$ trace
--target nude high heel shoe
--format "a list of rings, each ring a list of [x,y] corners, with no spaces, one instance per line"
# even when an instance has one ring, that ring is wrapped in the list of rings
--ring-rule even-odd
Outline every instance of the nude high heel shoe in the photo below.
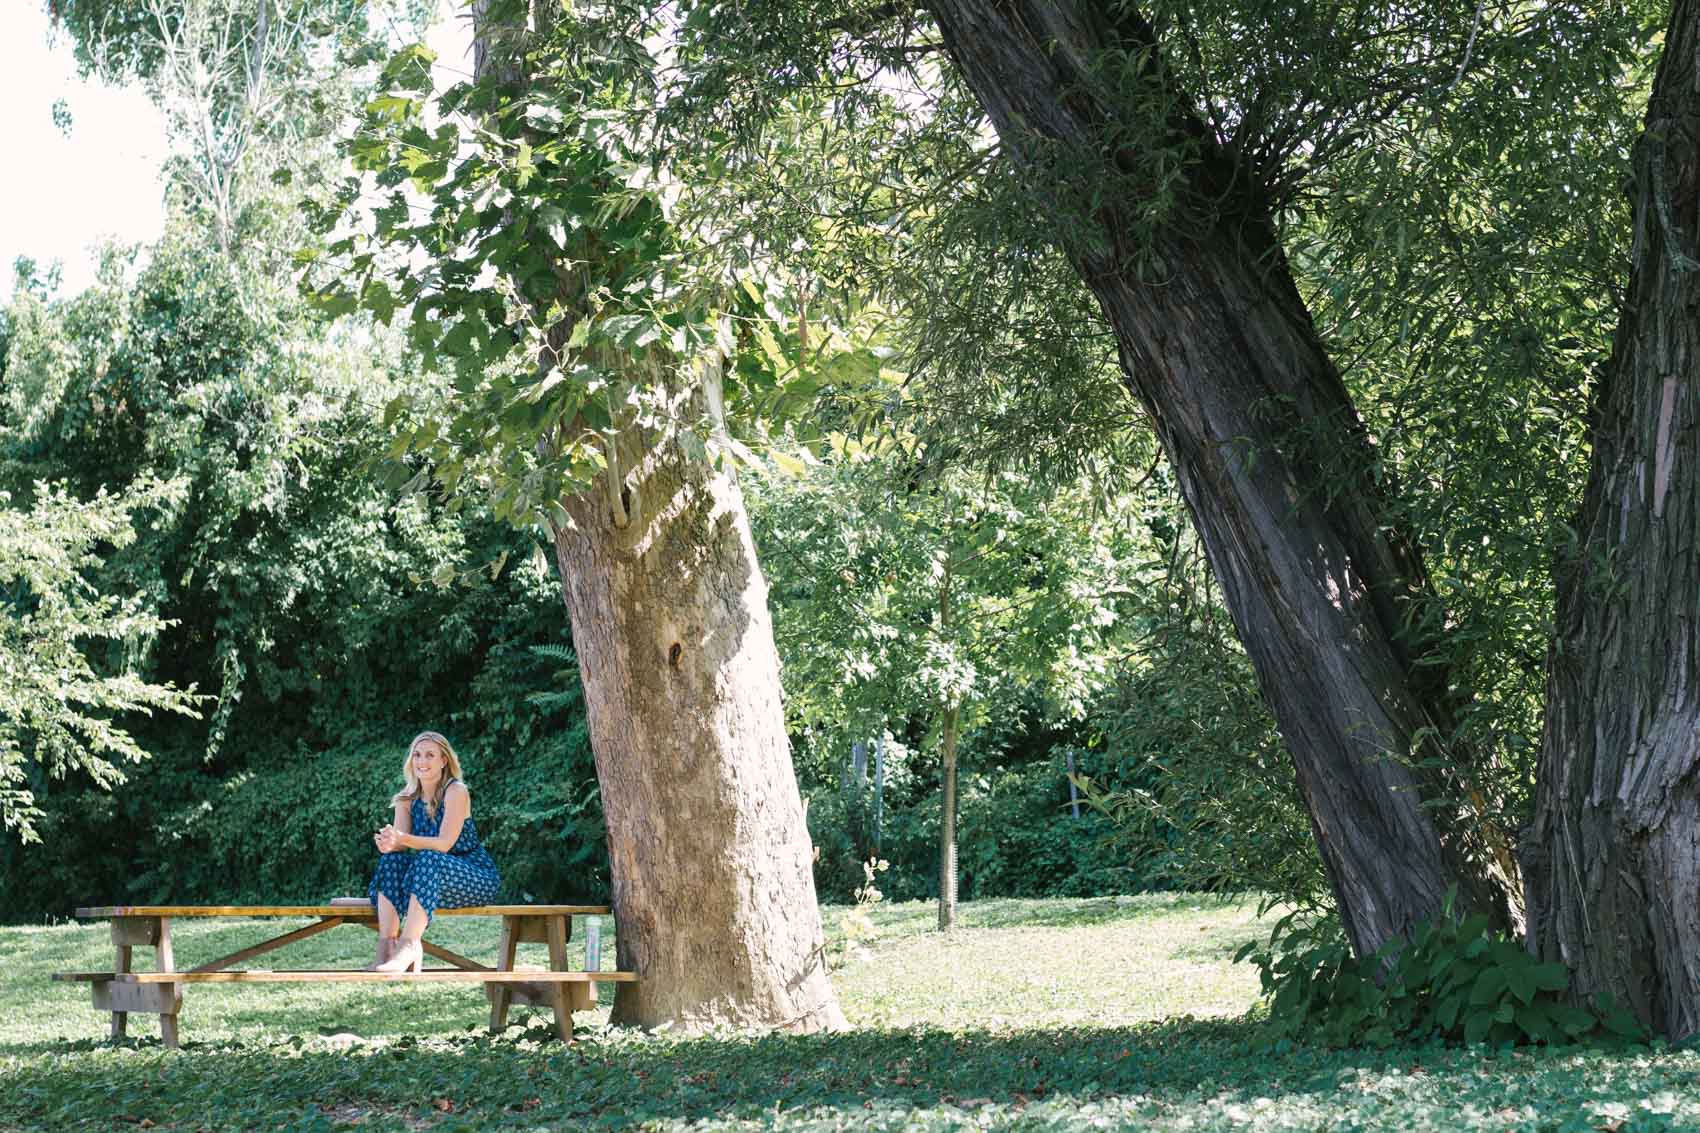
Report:
[[[389,958],[375,967],[375,971],[396,973],[412,971],[415,975],[422,971],[423,950],[420,941],[399,939],[393,943],[393,950]]]

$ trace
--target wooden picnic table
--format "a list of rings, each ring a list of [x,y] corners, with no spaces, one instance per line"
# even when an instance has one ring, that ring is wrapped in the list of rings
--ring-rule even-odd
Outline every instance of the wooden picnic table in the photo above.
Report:
[[[375,907],[362,899],[342,899],[325,905],[261,906],[204,905],[98,906],[76,909],[79,919],[110,919],[115,956],[112,972],[54,972],[53,981],[91,983],[95,1009],[110,1011],[112,1038],[124,1037],[129,1013],[158,1014],[164,1046],[179,1046],[178,1016],[186,983],[366,982],[483,983],[491,1006],[490,1031],[504,1030],[513,1003],[552,1006],[558,1033],[565,1042],[572,1039],[571,1011],[594,1008],[596,982],[635,982],[635,972],[569,970],[566,949],[574,916],[602,916],[610,912],[606,906],[556,905],[494,905],[437,910],[437,916],[498,916],[502,920],[494,969],[426,940],[424,952],[453,966],[415,973],[348,970],[237,969],[235,965],[347,923],[377,930]],[[176,970],[171,938],[171,921],[180,918],[312,918],[312,922],[185,971]],[[514,969],[517,946],[528,941],[547,944],[550,962],[548,971]],[[155,949],[155,971],[139,972],[133,969],[132,948],[147,945]]]

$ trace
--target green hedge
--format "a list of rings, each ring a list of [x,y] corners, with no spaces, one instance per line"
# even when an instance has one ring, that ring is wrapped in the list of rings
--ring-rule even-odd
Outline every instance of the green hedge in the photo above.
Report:
[[[89,790],[54,797],[39,846],[0,842],[0,917],[10,921],[68,914],[76,904],[159,902],[311,903],[342,895],[363,894],[376,858],[370,835],[391,816],[388,800],[401,783],[399,771],[407,741],[417,729],[410,723],[386,732],[372,731],[325,751],[297,750],[273,765],[223,778],[195,770],[172,770],[167,760],[139,771],[116,795]],[[608,856],[583,722],[520,749],[481,744],[474,738],[453,736],[473,798],[474,820],[503,873],[503,897],[519,901],[605,901],[608,894]]]

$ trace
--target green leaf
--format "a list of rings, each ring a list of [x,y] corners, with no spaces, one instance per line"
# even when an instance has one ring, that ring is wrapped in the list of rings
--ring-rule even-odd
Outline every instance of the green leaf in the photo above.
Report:
[[[1470,1001],[1473,1006],[1482,1006],[1495,1002],[1504,994],[1506,987],[1506,973],[1500,968],[1488,968],[1479,976],[1471,992]]]
[[[470,353],[474,330],[471,319],[461,318],[443,337],[436,348],[440,353],[453,357],[460,357]]]
[[[1512,995],[1524,1005],[1532,1002],[1538,989],[1529,967],[1518,966],[1505,969],[1505,981]]]

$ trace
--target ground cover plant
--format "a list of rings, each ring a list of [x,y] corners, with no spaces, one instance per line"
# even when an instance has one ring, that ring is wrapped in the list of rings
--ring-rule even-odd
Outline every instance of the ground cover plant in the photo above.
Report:
[[[184,1009],[184,1049],[165,1052],[148,1022],[122,1047],[105,1044],[106,1019],[88,1008],[86,988],[46,984],[48,971],[105,965],[111,949],[103,925],[0,927],[0,1129],[547,1129],[638,1126],[649,1128],[895,1129],[1104,1127],[1207,1130],[1513,1130],[1522,1133],[1630,1132],[1700,1126],[1700,1052],[1658,1046],[1526,1048],[1416,1046],[1338,1050],[1278,1039],[1248,1011],[1258,995],[1255,969],[1230,962],[1236,948],[1267,933],[1251,903],[1166,894],[1080,900],[994,900],[964,904],[955,934],[933,933],[934,907],[922,902],[872,906],[872,926],[833,974],[852,1031],[810,1036],[725,1033],[694,1038],[605,1029],[602,1012],[579,1014],[581,1040],[571,1048],[550,1040],[540,1014],[495,1040],[484,1035],[485,1003],[471,988],[356,988],[334,985],[193,989]],[[264,926],[185,922],[176,936],[180,963],[208,958]],[[302,944],[284,964],[349,963],[364,956],[370,936],[341,929]],[[437,926],[442,942],[482,959],[492,951],[494,924],[457,919]],[[830,934],[842,911],[824,910]]]

